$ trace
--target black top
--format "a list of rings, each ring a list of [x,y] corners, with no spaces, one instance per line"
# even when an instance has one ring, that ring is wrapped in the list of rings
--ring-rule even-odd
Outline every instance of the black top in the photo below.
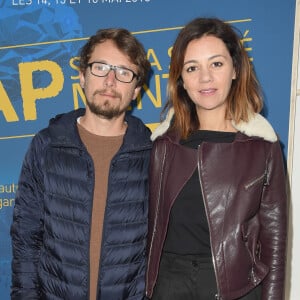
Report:
[[[167,236],[165,242],[163,251],[183,255],[193,254],[200,255],[204,257],[211,257],[209,230],[206,215],[198,173],[198,169],[197,168],[191,177],[178,195],[171,210]],[[200,130],[192,134],[187,139],[180,142],[183,146],[195,149],[195,155],[198,155],[196,150],[202,142],[225,143],[229,143],[234,141],[236,133],[232,132],[224,132]]]

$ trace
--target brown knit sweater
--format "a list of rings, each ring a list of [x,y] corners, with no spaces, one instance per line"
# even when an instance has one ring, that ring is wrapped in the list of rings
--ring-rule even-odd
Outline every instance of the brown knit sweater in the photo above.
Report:
[[[91,225],[90,246],[90,300],[96,300],[97,296],[97,288],[99,268],[100,254],[101,249],[102,233],[104,214],[107,194],[108,176],[111,161],[113,157],[119,149],[123,140],[124,135],[110,137],[104,136],[99,136],[91,133],[78,124],[78,128],[80,137],[86,147],[94,162],[95,174],[95,182],[93,200],[93,204]]]

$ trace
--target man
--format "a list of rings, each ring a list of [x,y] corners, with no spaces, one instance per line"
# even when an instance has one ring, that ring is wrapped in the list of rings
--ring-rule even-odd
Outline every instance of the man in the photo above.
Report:
[[[54,299],[91,300],[144,299],[145,252],[148,206],[148,166],[151,147],[150,138],[150,130],[138,119],[125,113],[132,99],[136,98],[146,80],[150,67],[143,46],[126,29],[104,29],[92,36],[83,48],[80,57],[80,83],[86,95],[86,109],[81,109],[60,115],[50,121],[49,127],[41,131],[34,137],[24,160],[20,177],[11,231],[13,250],[11,299]]]

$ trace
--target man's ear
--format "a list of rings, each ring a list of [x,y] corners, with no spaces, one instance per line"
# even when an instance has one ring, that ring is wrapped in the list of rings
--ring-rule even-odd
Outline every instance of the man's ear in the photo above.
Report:
[[[135,100],[140,92],[141,90],[141,86],[137,86],[134,90],[133,92],[133,96],[132,100]]]
[[[83,90],[85,82],[85,77],[84,73],[80,71],[79,74],[80,85]]]

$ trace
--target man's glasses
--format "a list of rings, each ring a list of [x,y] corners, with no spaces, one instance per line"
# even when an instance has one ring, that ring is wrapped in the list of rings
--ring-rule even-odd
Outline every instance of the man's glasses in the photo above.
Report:
[[[88,65],[93,75],[99,77],[106,77],[112,69],[114,71],[115,77],[118,81],[125,83],[129,83],[132,82],[135,77],[139,76],[131,70],[124,67],[120,67],[100,62],[92,62],[88,64]]]

